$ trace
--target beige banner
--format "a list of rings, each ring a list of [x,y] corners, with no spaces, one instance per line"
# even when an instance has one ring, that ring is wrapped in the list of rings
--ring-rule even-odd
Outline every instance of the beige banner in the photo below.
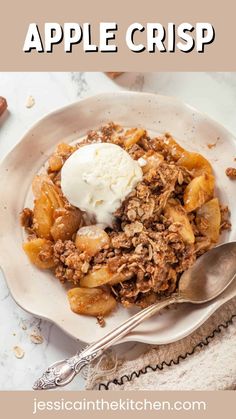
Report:
[[[87,1],[70,0],[66,2],[41,0],[40,2],[34,2],[30,0],[23,0],[16,2],[1,2],[0,47],[0,71],[77,71],[81,70],[92,71],[184,71],[236,71],[235,44],[235,14],[236,8],[234,0],[226,0],[222,2],[211,0],[199,0],[195,2],[187,0],[160,2],[156,0],[146,0],[142,2],[135,0],[121,0],[113,2],[109,0]],[[126,30],[133,22],[140,22],[146,29],[142,32],[135,32],[135,42],[147,46],[147,35],[146,24],[158,22],[167,27],[168,22],[173,23],[177,26],[181,23],[189,21],[195,28],[197,22],[209,22],[215,28],[215,39],[211,44],[205,45],[205,53],[198,53],[195,48],[187,53],[176,50],[176,52],[161,52],[157,51],[153,53],[145,51],[138,53],[132,52],[127,46],[125,39]],[[67,22],[81,23],[91,23],[91,38],[94,45],[99,45],[99,22],[116,22],[118,26],[114,42],[118,48],[118,52],[83,52],[83,42],[73,46],[72,53],[64,53],[64,39],[60,44],[54,45],[52,53],[41,53],[34,51],[27,53],[22,51],[28,28],[30,23],[37,23],[42,41],[44,45],[44,22],[55,22],[62,26]],[[193,37],[197,31],[193,30]]]
[[[137,392],[127,392],[125,393],[120,391],[108,392],[89,391],[85,392],[35,392],[1,392],[0,399],[2,416],[11,419],[19,417],[26,419],[39,418],[76,418],[81,417],[85,419],[93,417],[93,419],[108,417],[109,419],[122,417],[134,419],[147,417],[152,418],[170,419],[174,418],[189,419],[196,418],[219,419],[226,417],[229,419],[235,418],[235,392],[230,391],[218,392]]]

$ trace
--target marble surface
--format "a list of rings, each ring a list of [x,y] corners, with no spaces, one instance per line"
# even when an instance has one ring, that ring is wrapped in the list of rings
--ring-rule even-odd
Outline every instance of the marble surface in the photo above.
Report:
[[[236,73],[149,73],[145,74],[135,73],[124,74],[115,81],[111,80],[101,73],[0,73],[0,95],[8,98],[9,110],[0,120],[0,160],[6,155],[20,139],[23,133],[34,123],[48,112],[82,98],[96,93],[121,90],[127,90],[152,92],[165,95],[175,96],[206,113],[223,124],[232,132],[236,134]],[[81,348],[80,344],[65,334],[50,322],[35,318],[18,307],[11,297],[2,274],[0,275],[0,390],[26,390],[31,389],[33,382],[50,363],[74,354],[76,350]],[[118,349],[131,359],[146,349],[144,345],[124,344]],[[85,388],[85,379],[80,376],[66,388],[70,390],[81,390]],[[16,359],[13,349],[16,345],[24,350],[25,354],[22,359]],[[39,344],[33,343],[30,336],[33,332],[43,337],[43,342]],[[29,94],[35,98],[35,105],[30,109],[25,106]]]

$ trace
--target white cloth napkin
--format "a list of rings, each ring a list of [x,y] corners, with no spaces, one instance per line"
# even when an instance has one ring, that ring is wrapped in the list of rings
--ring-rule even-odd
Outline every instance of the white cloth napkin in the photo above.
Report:
[[[217,390],[236,389],[236,297],[223,306],[215,313],[198,329],[186,338],[172,344],[156,346],[145,345],[142,354],[135,359],[129,360],[117,356],[114,350],[110,351],[100,359],[90,366],[87,377],[87,389],[114,390]]]

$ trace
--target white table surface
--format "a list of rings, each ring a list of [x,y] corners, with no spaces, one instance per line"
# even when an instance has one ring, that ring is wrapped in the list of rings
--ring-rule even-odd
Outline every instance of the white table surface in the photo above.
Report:
[[[151,92],[166,95],[175,96],[211,116],[236,135],[236,73],[149,73],[145,74],[135,73],[124,74],[114,82],[101,73],[0,73],[0,96],[6,96],[10,111],[0,118],[0,160],[5,156],[21,138],[23,133],[34,123],[46,113],[84,97],[102,92],[122,90],[133,90]],[[78,347],[78,343],[66,335],[54,325],[47,321],[38,319],[19,308],[10,296],[2,274],[0,274],[0,390],[30,390],[33,382],[50,363],[74,354]],[[70,390],[84,390],[85,382],[83,377],[79,377],[66,388]],[[126,344],[125,349],[127,356],[132,357],[135,352],[143,350],[143,345]],[[31,343],[30,334],[35,331],[45,338],[42,344]],[[21,359],[16,359],[12,348],[17,345],[25,351],[25,356]],[[26,101],[29,94],[35,98],[35,105],[30,109],[26,108]],[[124,347],[120,349],[124,351]]]

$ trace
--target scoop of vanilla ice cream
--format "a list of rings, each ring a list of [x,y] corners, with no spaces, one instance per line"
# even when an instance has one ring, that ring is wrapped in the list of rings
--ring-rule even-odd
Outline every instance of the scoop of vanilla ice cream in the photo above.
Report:
[[[137,161],[133,160],[129,154],[123,149],[116,145],[108,143],[94,143],[80,148],[71,155],[66,161],[61,170],[61,184],[62,192],[71,204],[87,212],[89,216],[95,216],[97,223],[101,223],[107,226],[112,225],[113,218],[113,214],[119,207],[127,195],[134,189],[138,182],[142,180],[142,170]]]

